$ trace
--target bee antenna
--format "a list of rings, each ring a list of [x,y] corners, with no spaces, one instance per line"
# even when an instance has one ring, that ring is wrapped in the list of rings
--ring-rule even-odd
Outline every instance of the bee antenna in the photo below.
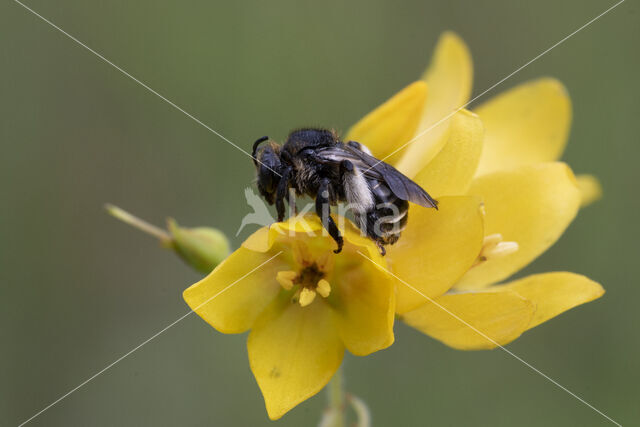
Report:
[[[255,163],[257,162],[256,153],[258,146],[263,142],[269,139],[269,137],[267,136],[263,136],[255,141],[253,145],[252,157],[253,157]]]

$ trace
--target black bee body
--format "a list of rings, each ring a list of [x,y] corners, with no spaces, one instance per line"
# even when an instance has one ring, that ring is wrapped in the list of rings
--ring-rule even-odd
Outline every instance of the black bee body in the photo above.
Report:
[[[253,156],[257,170],[259,191],[268,203],[277,205],[278,221],[284,220],[284,201],[288,190],[293,189],[297,195],[308,195],[316,200],[316,211],[326,229],[338,244],[336,252],[340,252],[344,241],[331,215],[329,206],[344,202],[351,209],[361,230],[379,246],[381,253],[385,253],[384,246],[396,242],[407,223],[409,201],[425,207],[437,207],[437,203],[419,186],[391,166],[373,157],[367,148],[355,141],[344,143],[331,131],[320,129],[301,129],[291,132],[285,144],[281,146],[273,142],[259,147],[261,143],[267,141],[267,137],[260,138],[254,143]]]
[[[386,184],[380,181],[371,180],[367,180],[367,183],[373,196],[376,209],[363,212],[354,211],[354,215],[359,224],[366,223],[365,229],[369,237],[376,240],[381,236],[384,244],[394,244],[398,240],[408,221],[408,215],[409,203],[397,197]]]

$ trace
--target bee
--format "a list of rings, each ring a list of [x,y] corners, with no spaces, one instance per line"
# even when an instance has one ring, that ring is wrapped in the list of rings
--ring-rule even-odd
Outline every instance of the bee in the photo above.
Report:
[[[330,207],[345,202],[352,212],[360,230],[376,243],[382,255],[386,254],[385,246],[396,243],[407,224],[409,202],[428,208],[437,208],[437,202],[424,189],[390,165],[375,158],[367,147],[355,141],[342,142],[334,131],[314,128],[306,128],[292,131],[283,145],[279,145],[265,136],[254,141],[252,155],[257,174],[257,186],[261,196],[271,205],[275,203],[279,222],[284,220],[286,195],[291,191],[296,195],[306,195],[315,199],[315,210],[325,228],[337,244],[336,254],[342,251],[343,238],[331,215]]]

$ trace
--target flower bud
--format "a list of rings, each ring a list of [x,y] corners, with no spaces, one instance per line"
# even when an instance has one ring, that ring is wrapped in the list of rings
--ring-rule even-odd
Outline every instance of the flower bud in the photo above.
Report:
[[[203,227],[193,228],[180,227],[174,219],[168,219],[168,232],[149,223],[114,205],[108,204],[104,206],[108,213],[119,220],[145,233],[157,238],[163,247],[174,250],[188,265],[200,272],[208,274],[227,257],[230,251],[228,239],[222,232],[216,229]]]
[[[198,271],[206,274],[210,273],[213,269],[227,257],[230,251],[230,246],[227,237],[220,231],[216,229],[203,227],[193,228],[180,227],[175,220],[170,218],[167,222],[169,232],[172,238],[169,244],[186,263]]]

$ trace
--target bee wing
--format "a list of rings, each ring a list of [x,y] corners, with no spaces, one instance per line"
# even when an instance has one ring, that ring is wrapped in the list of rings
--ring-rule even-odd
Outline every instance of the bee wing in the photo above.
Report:
[[[339,163],[342,160],[349,160],[358,168],[365,177],[381,181],[386,182],[389,187],[396,197],[429,208],[437,208],[437,201],[432,198],[428,193],[417,184],[390,165],[352,146],[344,144],[341,144],[321,151],[319,154],[326,159],[335,161]]]

